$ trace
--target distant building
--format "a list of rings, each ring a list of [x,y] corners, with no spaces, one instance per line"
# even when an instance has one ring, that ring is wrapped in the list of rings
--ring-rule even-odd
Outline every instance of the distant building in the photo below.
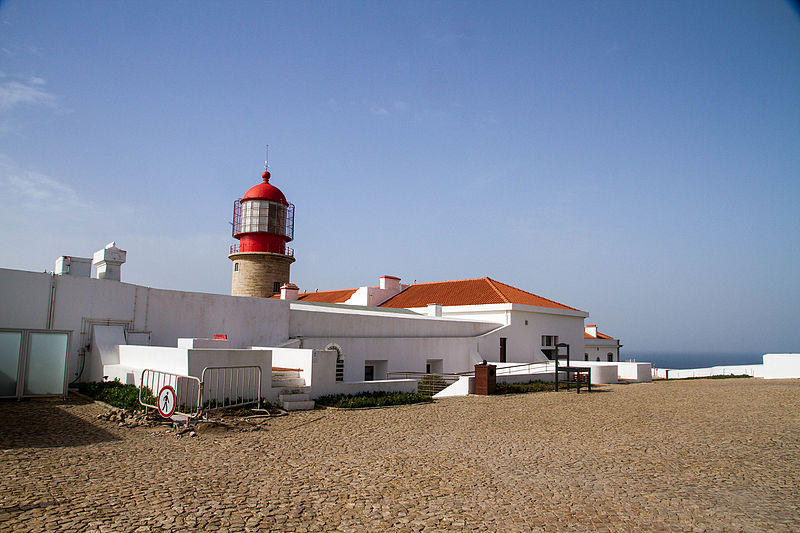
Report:
[[[605,334],[599,332],[595,324],[585,325],[584,332],[584,340],[585,344],[584,353],[584,361],[601,361],[612,362],[619,361],[620,349],[622,346],[619,340]]]

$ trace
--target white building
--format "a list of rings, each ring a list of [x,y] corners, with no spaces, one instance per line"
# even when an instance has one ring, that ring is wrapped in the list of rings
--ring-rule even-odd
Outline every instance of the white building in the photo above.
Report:
[[[306,387],[309,395],[366,390],[410,390],[416,386],[412,380],[385,380],[391,372],[462,373],[487,360],[520,375],[531,370],[519,365],[534,362],[543,373],[558,343],[568,343],[573,360],[580,360],[587,334],[583,324],[588,313],[486,277],[466,280],[408,284],[393,276],[382,276],[377,286],[299,294],[298,287],[288,281],[294,256],[287,244],[294,238],[294,207],[270,181],[266,170],[262,181],[234,203],[233,236],[240,242],[231,248],[232,296],[156,289],[120,282],[127,253],[112,243],[93,255],[97,278],[90,278],[91,266],[88,258],[60,256],[53,274],[0,269],[0,396],[19,396],[58,390],[58,383],[116,378],[139,385],[144,368],[201,378],[206,367],[252,365],[261,369],[261,396],[275,398],[286,388]],[[619,364],[592,361],[594,382],[614,382],[625,373],[649,381],[649,369],[623,370]],[[41,384],[32,386],[42,375],[48,377]],[[595,335],[592,342],[609,340]]]
[[[584,361],[603,361],[612,362],[619,361],[620,351],[621,345],[619,340],[605,334],[598,332],[596,324],[585,325],[584,332],[584,340],[585,344],[584,353]]]

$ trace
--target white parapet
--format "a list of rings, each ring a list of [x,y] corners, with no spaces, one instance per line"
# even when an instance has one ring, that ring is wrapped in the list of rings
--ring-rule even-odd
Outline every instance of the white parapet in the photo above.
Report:
[[[762,358],[763,362],[763,377],[769,379],[777,379],[800,378],[800,354],[796,353],[789,353],[785,354],[764,354]]]

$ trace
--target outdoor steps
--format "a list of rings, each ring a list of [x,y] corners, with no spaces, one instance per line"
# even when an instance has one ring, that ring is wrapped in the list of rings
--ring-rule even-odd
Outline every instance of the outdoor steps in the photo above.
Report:
[[[290,370],[273,370],[272,375],[272,388],[291,387],[304,387],[306,384],[304,378],[300,377],[300,371]]]
[[[315,402],[308,397],[310,396],[306,393],[291,391],[279,395],[279,402],[285,411],[307,410],[313,410],[315,406]]]

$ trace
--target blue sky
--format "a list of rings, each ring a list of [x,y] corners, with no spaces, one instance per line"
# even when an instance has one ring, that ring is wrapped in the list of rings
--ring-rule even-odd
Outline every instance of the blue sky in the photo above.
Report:
[[[623,340],[626,351],[800,352],[800,19],[790,3],[766,1],[750,2],[112,2],[2,2],[0,10],[0,267],[49,270],[59,255],[89,256],[112,239],[129,252],[123,280],[163,288],[225,293],[230,290],[230,221],[233,201],[261,178],[265,144],[269,144],[272,180],[296,206],[296,258],[291,279],[305,290],[343,288],[375,283],[385,273],[420,282],[488,276],[590,312],[588,322]]]

